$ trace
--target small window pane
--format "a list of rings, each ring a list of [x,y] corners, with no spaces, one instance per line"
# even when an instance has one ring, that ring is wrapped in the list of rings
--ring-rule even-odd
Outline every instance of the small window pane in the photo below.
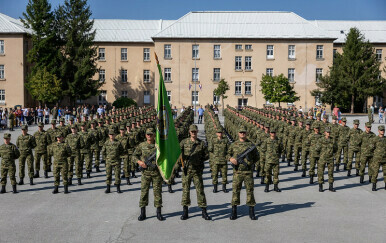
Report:
[[[122,61],[126,61],[127,59],[127,48],[121,48],[121,59]]]

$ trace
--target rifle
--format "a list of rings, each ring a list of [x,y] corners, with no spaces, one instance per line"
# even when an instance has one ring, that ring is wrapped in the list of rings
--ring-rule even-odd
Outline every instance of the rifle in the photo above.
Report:
[[[224,129],[224,131],[223,129],[224,133],[231,144],[232,143],[234,142],[233,139],[228,132]]]
[[[154,161],[156,157],[156,150],[155,152],[150,155],[150,156],[145,159],[144,163],[145,163],[147,167],[154,168],[156,168],[156,165],[151,162]],[[145,169],[141,166],[139,166],[139,169],[142,173],[144,170]]]
[[[195,149],[197,145],[197,143],[195,143],[192,147],[190,151],[190,152],[189,156],[185,159],[185,166],[183,167],[183,171],[185,176],[187,175],[187,171],[189,166],[188,162]]]
[[[236,169],[236,171],[237,171],[240,164],[242,164],[246,167],[249,167],[247,163],[244,160],[248,155],[251,151],[252,152],[256,147],[256,146],[254,143],[253,145],[244,150],[241,154],[238,155],[236,161],[237,159],[237,165],[235,165],[232,163],[231,162],[232,167]]]

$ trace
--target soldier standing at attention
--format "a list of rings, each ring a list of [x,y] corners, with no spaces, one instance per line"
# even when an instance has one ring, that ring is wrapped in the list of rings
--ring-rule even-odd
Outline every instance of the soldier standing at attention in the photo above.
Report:
[[[371,164],[372,175],[373,175],[371,179],[372,185],[372,191],[376,191],[376,186],[379,168],[382,166],[383,176],[385,184],[384,190],[385,189],[386,191],[386,152],[385,154],[386,148],[386,137],[384,136],[385,132],[385,127],[384,125],[380,125],[379,127],[378,125],[378,136],[374,138],[372,142],[374,147],[373,160]]]
[[[356,173],[357,177],[359,174],[360,164],[361,150],[360,152],[361,139],[363,131],[359,128],[359,119],[358,121],[357,119],[353,121],[353,128],[350,129],[349,136],[349,141],[348,160],[347,169],[348,171],[347,176],[351,176],[352,163],[355,155],[355,159]]]
[[[127,151],[128,155],[125,161],[124,162],[124,170],[123,168],[125,179],[126,177],[127,185],[131,185],[130,178],[131,163],[132,159],[132,154],[134,153],[135,149],[135,135],[131,130],[131,124],[132,123],[128,122],[126,128],[126,133],[128,137],[128,144]]]
[[[209,145],[209,149],[208,147],[209,152],[213,153],[214,157],[213,172],[213,183],[214,187],[213,192],[216,193],[218,192],[217,188],[218,180],[218,174],[219,170],[221,170],[222,178],[222,189],[225,194],[229,191],[226,189],[227,179],[227,162],[226,157],[229,146],[228,139],[223,137],[222,130],[221,126],[218,129],[217,127],[216,134],[217,138],[214,138],[210,144]]]
[[[346,117],[342,118],[342,124],[343,125],[339,126],[338,133],[338,138],[337,140],[338,144],[338,148],[335,159],[335,162],[338,169],[339,171],[339,167],[342,150],[343,150],[343,160],[344,170],[347,170],[348,154],[348,144],[350,128],[346,125],[347,121]]]
[[[47,156],[48,136],[46,132],[43,128],[44,128],[44,123],[39,121],[38,126],[38,131],[34,133],[35,140],[37,145],[34,150],[35,152],[35,173],[34,178],[39,178],[40,162],[41,159],[43,162],[43,166],[44,174],[45,178],[48,178],[47,165],[47,160],[48,160]]]
[[[54,185],[55,187],[52,193],[55,194],[59,192],[58,190],[60,182],[60,175],[61,173],[64,187],[64,193],[67,194],[68,192],[68,161],[72,154],[70,146],[66,143],[65,144],[64,136],[61,132],[57,132],[56,135],[57,142],[53,143],[51,147],[50,148],[50,154],[52,154],[54,158],[54,168],[53,172],[54,176]]]
[[[28,174],[30,179],[30,185],[33,185],[34,169],[34,159],[32,150],[36,147],[36,144],[35,137],[29,134],[28,133],[28,126],[26,125],[22,125],[22,135],[21,135],[17,138],[16,145],[20,151],[19,164],[19,176],[20,178],[19,185],[23,185],[24,183],[23,178],[24,180],[25,172],[25,162],[27,161],[28,170]]]
[[[11,138],[11,134],[5,133],[4,134],[4,142],[5,143],[0,146],[0,157],[2,158],[1,165],[1,189],[0,193],[2,194],[6,192],[7,175],[8,173],[10,178],[13,191],[13,193],[17,193],[16,182],[16,176],[15,178],[16,171],[16,167],[15,160],[19,158],[20,154],[19,150],[18,149],[15,145],[10,142]]]
[[[253,167],[252,169],[253,165],[257,160],[257,151],[256,149],[248,154],[248,155],[244,160],[248,166],[242,164],[238,164],[236,157],[254,144],[246,138],[246,129],[243,125],[238,130],[238,135],[239,139],[230,145],[227,156],[227,160],[228,160],[235,166],[233,172],[233,186],[232,203],[231,201],[232,208],[232,212],[230,217],[231,221],[237,219],[237,205],[240,205],[240,192],[242,187],[242,183],[244,182],[246,189],[247,198],[246,203],[249,207],[249,215],[252,221],[257,219],[254,209],[256,204],[254,196]]]
[[[296,126],[296,119],[293,117],[291,117],[291,124],[288,128],[287,146],[287,153],[286,157],[287,157],[288,166],[290,166],[290,162],[292,161],[292,157],[294,148],[295,139],[297,131]]]
[[[50,128],[47,130],[48,146],[47,148],[49,152],[50,150],[50,146],[57,141],[55,135],[58,130],[57,129],[56,124],[56,120],[51,120],[51,128]],[[52,158],[52,154],[51,154],[48,152],[47,158],[48,157],[47,161],[48,166],[47,167],[47,172],[51,172]]]
[[[125,132],[126,129],[124,125],[121,125],[120,128],[120,134],[116,136],[116,140],[120,142],[124,150],[124,152],[120,157],[123,162],[123,174],[121,178],[125,178],[125,167],[127,163],[126,161],[128,160],[128,155],[127,151],[128,147],[129,138],[127,134]],[[127,179],[128,185],[131,184],[129,178],[129,176]]]
[[[364,183],[364,174],[367,163],[368,165],[368,169],[369,181],[371,184],[371,177],[373,176],[372,171],[370,168],[372,167],[371,162],[372,164],[373,151],[373,147],[371,143],[371,141],[375,136],[375,135],[371,130],[371,126],[372,124],[373,123],[369,122],[365,124],[366,128],[364,133],[362,133],[361,142],[361,154],[360,161],[361,161],[360,165],[360,169],[359,173],[360,177],[360,183]]]
[[[303,129],[301,133],[302,141],[301,164],[302,162],[302,177],[306,177],[307,164],[307,160],[309,156],[310,158],[310,144],[309,135],[312,134],[311,125],[311,120],[307,120],[305,123],[306,125],[305,129]]]
[[[190,196],[190,187],[192,180],[196,189],[198,206],[202,209],[202,217],[206,220],[211,220],[211,217],[207,213],[207,206],[203,183],[203,178],[202,178],[204,166],[204,161],[208,159],[208,151],[203,142],[197,136],[198,130],[197,126],[192,124],[189,128],[190,137],[185,139],[181,141],[180,145],[184,166],[184,171],[182,179],[182,184],[183,192],[181,205],[183,206],[183,213],[180,220],[184,220],[188,219],[188,207],[191,203]]]
[[[155,159],[151,162],[154,166],[149,166],[144,163],[150,156],[156,152],[155,141],[155,132],[154,128],[147,128],[146,131],[146,141],[139,144],[135,151],[134,150],[133,158],[143,170],[141,180],[141,193],[139,205],[141,209],[141,213],[137,220],[142,221],[146,219],[146,206],[148,206],[150,185],[152,182],[153,186],[154,200],[154,205],[157,209],[157,219],[161,221],[165,219],[164,218],[161,213],[162,201],[162,178],[156,163]]]
[[[295,134],[294,151],[294,162],[295,166],[294,171],[298,171],[299,161],[299,159],[302,147],[302,131],[304,130],[303,125],[303,121],[301,117],[299,120],[298,118],[298,126],[295,130],[296,136]]]
[[[91,127],[89,131],[90,134],[93,139],[92,141],[91,148],[91,161],[94,155],[95,160],[95,164],[96,172],[101,172],[99,168],[100,164],[99,158],[100,158],[99,142],[102,138],[102,134],[100,132],[96,127],[97,126],[97,122],[96,120],[92,120],[91,123]]]
[[[124,152],[124,150],[121,144],[118,140],[115,139],[115,132],[112,128],[109,131],[109,138],[105,143],[102,149],[102,152],[106,161],[106,183],[107,187],[105,191],[105,193],[110,193],[110,188],[112,181],[112,170],[114,170],[115,179],[115,183],[114,183],[117,188],[117,193],[123,193],[120,189],[120,185],[121,181],[120,179],[121,165],[121,156]]]
[[[74,172],[74,163],[75,165],[75,170],[77,177],[78,181],[78,185],[82,185],[81,180],[81,173],[79,173],[80,155],[80,150],[83,146],[83,141],[80,136],[77,132],[77,127],[74,123],[71,127],[71,134],[69,134],[66,138],[66,142],[70,147],[72,152],[71,156],[68,161],[69,170],[68,171],[69,176],[68,177],[69,182],[67,183],[72,186],[72,180]]]
[[[98,122],[98,128],[97,128],[100,133],[101,137],[101,139],[99,141],[99,151],[101,151],[104,144],[108,137],[108,129],[104,126],[103,121],[103,119],[99,119]],[[96,160],[98,159],[99,162],[98,167],[104,160],[103,155],[102,158],[98,157],[100,158],[96,158]],[[96,162],[95,162],[96,164],[98,163]]]
[[[318,141],[322,136],[319,132],[320,127],[318,124],[314,124],[314,133],[310,134],[308,138],[310,142],[310,149],[311,153],[310,160],[310,168],[309,172],[310,180],[309,184],[313,184],[313,180],[315,173],[315,167],[319,160],[320,156],[320,151],[316,145],[317,145]]]
[[[325,130],[325,136],[320,138],[317,143],[317,148],[320,152],[320,158],[318,162],[318,166],[317,170],[319,187],[319,192],[323,192],[324,175],[324,171],[327,163],[328,170],[328,174],[329,190],[335,193],[335,189],[333,187],[334,177],[333,179],[334,165],[334,154],[337,150],[337,146],[333,138],[330,137],[331,131],[330,127],[326,127]]]
[[[340,127],[338,123],[337,122],[337,118],[334,114],[334,116],[332,116],[332,122],[329,127],[330,127],[330,132],[331,130],[330,137],[333,139],[335,144],[337,145],[338,144],[339,134],[339,129]],[[336,172],[339,172],[339,161],[335,161],[336,168]]]
[[[84,144],[80,152],[81,153],[79,170],[80,168],[81,173],[83,172],[83,168],[84,162],[86,167],[87,178],[91,178],[90,173],[91,175],[92,163],[91,145],[93,142],[93,136],[87,130],[87,123],[82,121],[81,126],[81,132],[79,132]]]

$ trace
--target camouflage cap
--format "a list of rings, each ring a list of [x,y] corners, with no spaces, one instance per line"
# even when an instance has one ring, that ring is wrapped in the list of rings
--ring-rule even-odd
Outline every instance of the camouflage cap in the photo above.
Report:
[[[7,133],[4,133],[3,137],[5,138],[3,139],[7,139],[11,138],[11,134]]]
[[[74,124],[72,124],[71,127],[71,129],[77,129],[77,126]]]
[[[115,135],[115,133],[114,129],[109,129],[108,134],[111,135]]]
[[[329,116],[327,115],[323,115],[323,119],[329,119]]]
[[[38,127],[43,127],[44,125],[44,123],[43,122],[39,122],[38,125]]]
[[[378,125],[378,130],[383,131],[385,131],[385,126],[384,125],[380,125],[379,127]]]
[[[58,131],[55,135],[56,138],[63,137],[64,137],[63,133],[59,131],[59,133]]]
[[[153,128],[147,128],[146,131],[147,136],[149,134],[150,135],[151,134],[155,134],[155,129]]]
[[[61,122],[65,122],[65,119],[64,118],[60,118],[59,121]]]
[[[21,128],[21,130],[28,130],[28,126],[26,125],[22,125]]]
[[[295,117],[291,117],[290,121],[291,120],[292,121],[296,121]]]
[[[124,125],[120,125],[119,129],[121,130],[125,130],[126,129]]]
[[[370,128],[372,127],[372,123],[368,122],[366,122],[365,125],[365,127]]]
[[[325,129],[325,133],[326,132],[330,133],[331,131],[330,127],[326,127]]]
[[[270,124],[269,123],[265,123],[264,126],[266,128],[270,128]]]
[[[198,131],[198,127],[196,125],[192,124],[191,126],[190,124],[189,131]]]
[[[51,124],[56,124],[56,119],[52,119],[51,122]]]
[[[357,119],[356,118],[353,122],[353,124],[358,125],[360,124],[360,121]]]
[[[131,127],[131,122],[127,122],[126,125],[126,127]]]
[[[342,120],[342,122],[347,122],[347,118],[345,117],[343,117]]]
[[[270,133],[276,133],[276,129],[272,128],[271,130],[270,128]]]
[[[306,120],[305,124],[307,125],[311,125],[312,124],[310,120]]]
[[[312,128],[315,129],[320,129],[320,125],[316,123],[314,123]]]
[[[247,132],[247,130],[245,126],[241,125],[238,130],[239,133],[243,132]]]
[[[92,120],[91,123],[92,124],[97,124],[97,121],[96,120]]]
[[[223,131],[224,130],[220,127],[219,126],[216,130],[216,133],[222,133]]]
[[[74,121],[74,117],[72,115],[69,119],[69,121]]]
[[[98,119],[98,123],[103,123],[103,119]]]
[[[88,124],[85,122],[81,122],[80,125],[82,126],[86,126]]]

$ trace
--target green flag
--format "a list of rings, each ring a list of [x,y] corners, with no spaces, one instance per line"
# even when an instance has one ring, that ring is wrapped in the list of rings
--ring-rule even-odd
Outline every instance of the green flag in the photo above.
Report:
[[[170,105],[168,100],[167,93],[164,82],[162,74],[161,68],[158,61],[157,55],[155,55],[160,76],[158,93],[157,116],[156,144],[157,152],[157,164],[159,168],[161,175],[165,181],[169,181],[173,173],[174,168],[176,164],[180,158],[181,152],[175,128],[172,114]]]

